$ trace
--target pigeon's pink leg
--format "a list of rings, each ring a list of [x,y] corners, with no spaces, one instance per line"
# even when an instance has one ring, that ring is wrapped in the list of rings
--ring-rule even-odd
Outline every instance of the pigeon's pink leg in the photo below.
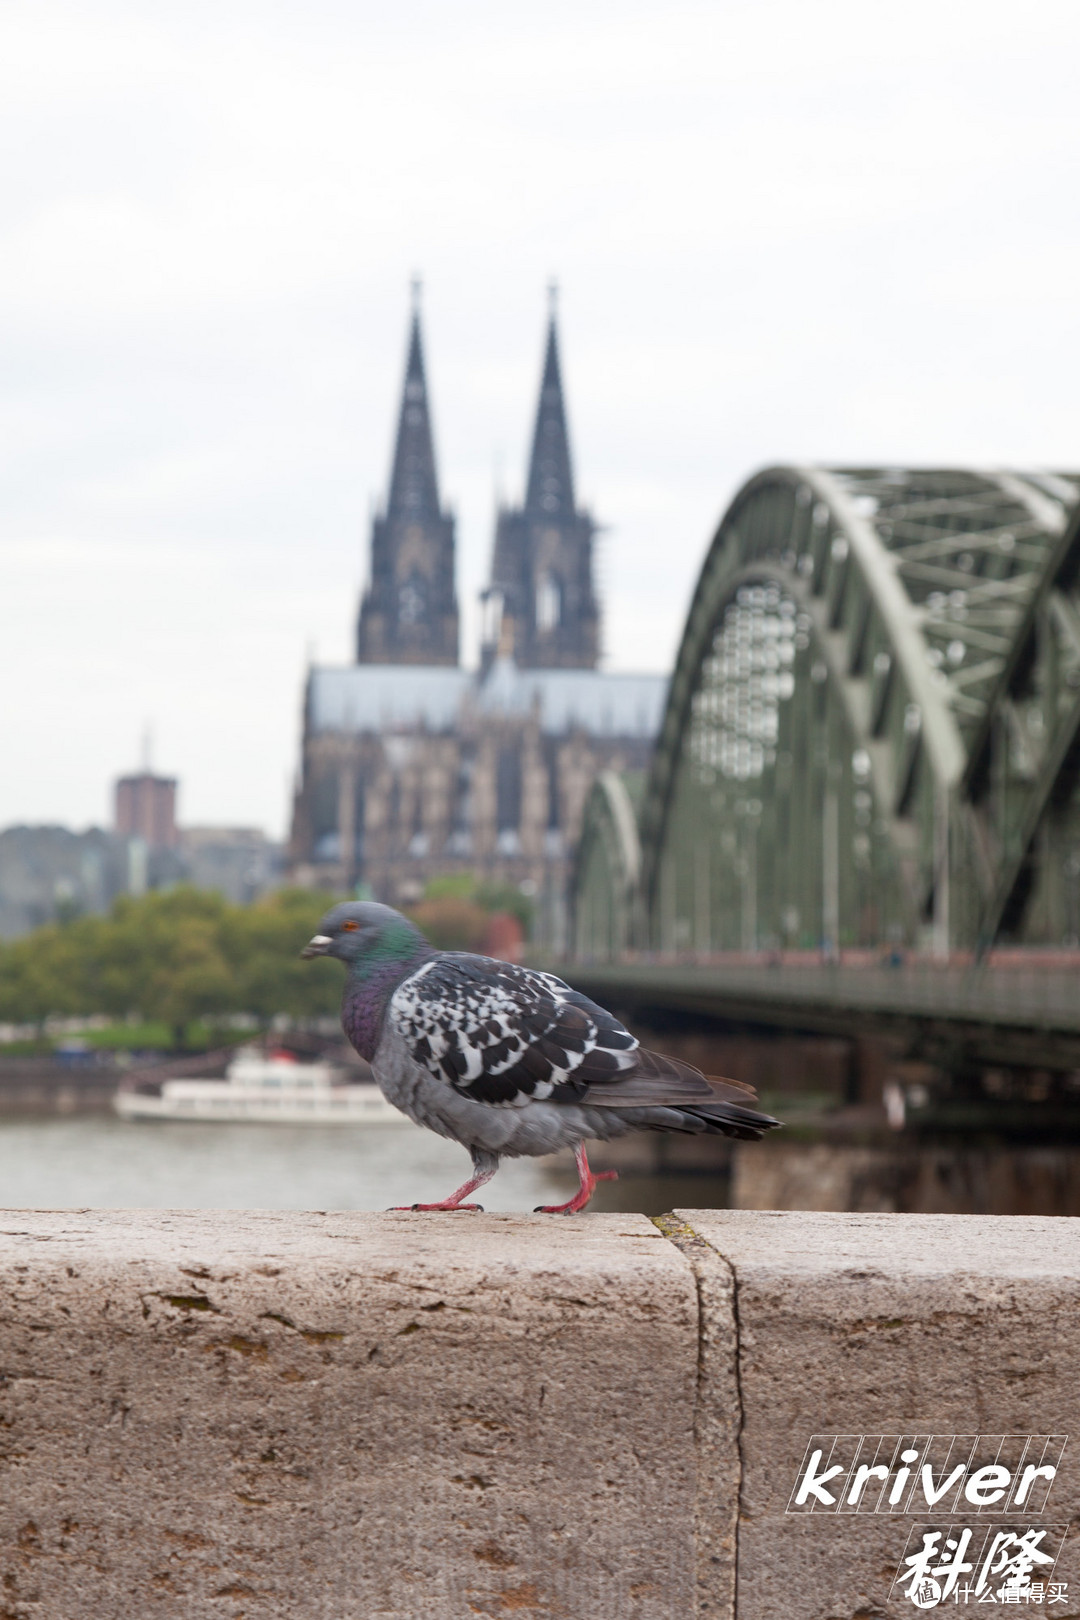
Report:
[[[393,1206],[394,1209],[408,1209],[414,1211],[453,1211],[457,1210],[482,1211],[483,1205],[461,1202],[470,1194],[487,1183],[495,1173],[497,1165],[484,1171],[475,1173],[470,1179],[446,1199],[436,1203],[415,1203],[409,1206]]]
[[[616,1170],[594,1173],[589,1167],[585,1146],[579,1144],[575,1151],[575,1155],[579,1176],[579,1190],[572,1199],[562,1205],[548,1206],[537,1206],[535,1212],[573,1214],[585,1208],[589,1202],[599,1181],[619,1179]]]

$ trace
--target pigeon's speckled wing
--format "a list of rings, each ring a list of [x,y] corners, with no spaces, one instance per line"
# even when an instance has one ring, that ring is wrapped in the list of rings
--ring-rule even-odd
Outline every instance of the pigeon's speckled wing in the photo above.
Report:
[[[553,975],[465,953],[443,953],[404,980],[392,996],[387,1012],[416,1061],[469,1097],[491,1105],[514,1106],[545,1098],[567,1103],[581,1099],[590,1088],[601,1089],[638,1067],[638,1042],[615,1018]]]

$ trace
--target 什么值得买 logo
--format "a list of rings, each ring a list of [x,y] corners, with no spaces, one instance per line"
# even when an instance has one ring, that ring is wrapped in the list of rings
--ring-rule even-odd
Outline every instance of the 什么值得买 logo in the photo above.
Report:
[[[1009,1523],[1001,1525],[952,1525],[939,1529],[913,1528],[893,1584],[893,1593],[898,1590],[918,1609],[931,1609],[945,1603],[960,1607],[969,1604],[1019,1604],[1051,1607],[1068,1602],[1068,1582],[1053,1580],[1055,1568],[1069,1526],[1063,1524],[1030,1526]]]

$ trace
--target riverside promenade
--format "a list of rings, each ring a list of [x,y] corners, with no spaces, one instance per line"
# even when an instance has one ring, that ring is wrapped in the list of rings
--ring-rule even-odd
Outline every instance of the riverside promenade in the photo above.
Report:
[[[1014,1533],[1066,1524],[1080,1513],[1080,1446],[1053,1447],[1076,1423],[1080,1385],[1080,1221],[1059,1218],[678,1211],[667,1217],[288,1213],[7,1212],[0,1216],[0,1612],[14,1620],[204,1620],[473,1620],[477,1616],[583,1620],[817,1620],[918,1613],[894,1578],[925,1526],[968,1526],[977,1549],[998,1526],[985,1483],[1007,1475],[999,1505]],[[914,1493],[889,1506],[871,1464],[903,1434],[937,1447],[931,1478],[968,1459],[935,1514]],[[845,1465],[839,1500],[822,1485],[789,1511],[818,1436]],[[1080,1561],[1067,1541],[1052,1577],[1067,1593],[1047,1614],[1080,1613]],[[870,1486],[847,1510],[856,1444],[872,1437]],[[1021,1462],[1056,1462],[1019,1497]]]

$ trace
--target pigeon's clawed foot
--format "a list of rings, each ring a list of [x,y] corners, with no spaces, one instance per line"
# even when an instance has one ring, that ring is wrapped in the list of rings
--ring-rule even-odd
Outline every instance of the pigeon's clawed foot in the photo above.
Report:
[[[408,1206],[394,1206],[394,1210],[407,1210],[417,1212],[450,1212],[459,1210],[477,1212],[483,1212],[484,1206],[463,1201],[472,1193],[487,1183],[493,1176],[498,1166],[498,1156],[478,1152],[473,1153],[474,1175],[446,1199],[431,1203],[414,1203]]]
[[[478,1210],[483,1214],[484,1204],[458,1204],[452,1199],[444,1199],[441,1204],[391,1204],[389,1209],[402,1210]]]
[[[616,1171],[593,1172],[589,1166],[585,1147],[580,1144],[575,1151],[575,1155],[579,1176],[579,1190],[572,1199],[560,1205],[544,1206],[536,1206],[534,1212],[567,1214],[573,1214],[581,1211],[587,1206],[599,1181],[619,1179]]]

